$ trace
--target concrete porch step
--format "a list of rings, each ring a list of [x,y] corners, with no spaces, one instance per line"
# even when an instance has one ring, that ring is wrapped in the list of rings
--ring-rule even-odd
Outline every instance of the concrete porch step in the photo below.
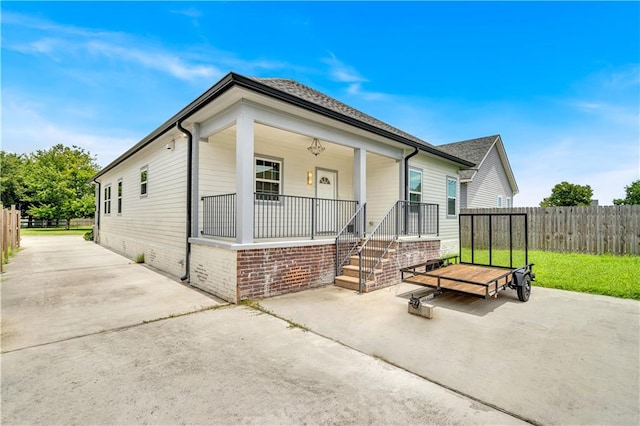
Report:
[[[350,265],[355,266],[359,266],[359,257],[356,255],[350,257]],[[363,256],[363,261],[371,263],[374,263],[378,261],[379,257],[367,257]],[[389,261],[389,259],[385,257],[386,258],[379,259],[381,260],[381,264]]]
[[[389,244],[389,240],[377,240],[373,239],[368,242],[367,246],[370,247],[384,248],[385,247]],[[397,246],[397,240],[395,240],[391,243],[390,248],[394,250]],[[362,239],[360,242],[360,246],[366,240]]]
[[[359,290],[359,281],[357,277],[353,277],[342,275],[335,278],[334,284],[339,287],[357,291]],[[374,285],[376,283],[373,281],[366,281],[363,286],[363,292],[367,292],[369,287]]]
[[[363,253],[369,257],[379,257],[383,254],[384,248],[375,247],[371,247],[367,246],[364,250]],[[384,258],[388,258],[390,257],[393,252],[394,254],[396,250],[391,248],[387,250],[388,251],[384,254]]]
[[[355,265],[345,265],[343,268],[343,275],[347,276],[352,277],[358,278],[359,274],[359,266]],[[383,268],[376,268],[374,271],[374,276],[383,272]]]

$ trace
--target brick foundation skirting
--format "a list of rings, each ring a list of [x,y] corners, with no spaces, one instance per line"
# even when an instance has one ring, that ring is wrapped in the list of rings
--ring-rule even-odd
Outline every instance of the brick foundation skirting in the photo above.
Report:
[[[237,251],[237,300],[258,299],[322,286],[333,283],[335,276],[335,243],[326,245],[245,250]]]
[[[366,291],[368,292],[400,283],[401,279],[400,269],[406,267],[440,257],[440,240],[424,241],[405,241],[399,240],[395,250],[390,256],[388,261],[383,263],[383,272],[376,276],[375,284],[367,287]]]

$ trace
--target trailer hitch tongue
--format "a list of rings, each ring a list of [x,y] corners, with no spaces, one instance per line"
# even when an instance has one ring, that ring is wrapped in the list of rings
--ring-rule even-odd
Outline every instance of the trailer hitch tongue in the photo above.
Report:
[[[417,309],[420,307],[421,303],[420,298],[418,297],[416,297],[412,294],[410,298],[409,303],[413,308]]]

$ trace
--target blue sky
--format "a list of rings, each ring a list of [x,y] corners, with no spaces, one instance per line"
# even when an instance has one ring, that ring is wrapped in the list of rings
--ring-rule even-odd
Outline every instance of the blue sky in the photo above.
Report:
[[[103,167],[231,71],[250,76],[293,78],[435,145],[501,133],[521,192],[515,199],[516,206],[537,205],[559,181],[590,185],[602,205],[624,196],[624,186],[640,178],[640,2],[496,2],[417,2],[397,3],[375,2],[258,2],[2,2],[2,150],[27,153],[59,143],[82,146],[93,153]]]

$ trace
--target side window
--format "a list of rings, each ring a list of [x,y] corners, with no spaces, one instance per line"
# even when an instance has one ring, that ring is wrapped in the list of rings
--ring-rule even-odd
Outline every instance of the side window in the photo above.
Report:
[[[279,159],[256,157],[255,160],[255,185],[256,199],[274,201],[278,201],[282,186],[282,172],[283,160]]]
[[[498,208],[502,208],[503,207],[502,200],[503,200],[501,195],[498,195],[497,198],[497,206]]]
[[[422,202],[422,185],[423,175],[422,170],[418,169],[409,169],[409,201],[413,203],[418,203]],[[410,212],[417,213],[419,209],[419,205],[410,205]]]
[[[148,166],[145,166],[140,169],[140,196],[146,196],[148,193]]]
[[[409,201],[416,202],[422,202],[422,181],[423,179],[422,170],[418,169],[409,169]]]
[[[506,200],[506,206],[507,208],[511,208],[512,206],[512,201],[510,197],[507,197]]]
[[[117,213],[120,214],[122,213],[122,203],[123,183],[122,178],[120,178],[117,183]]]
[[[446,188],[447,194],[447,216],[456,216],[457,190],[457,178],[447,176],[446,182],[447,182]]]
[[[108,216],[111,212],[111,184],[108,185],[104,187],[104,204],[103,213]]]

